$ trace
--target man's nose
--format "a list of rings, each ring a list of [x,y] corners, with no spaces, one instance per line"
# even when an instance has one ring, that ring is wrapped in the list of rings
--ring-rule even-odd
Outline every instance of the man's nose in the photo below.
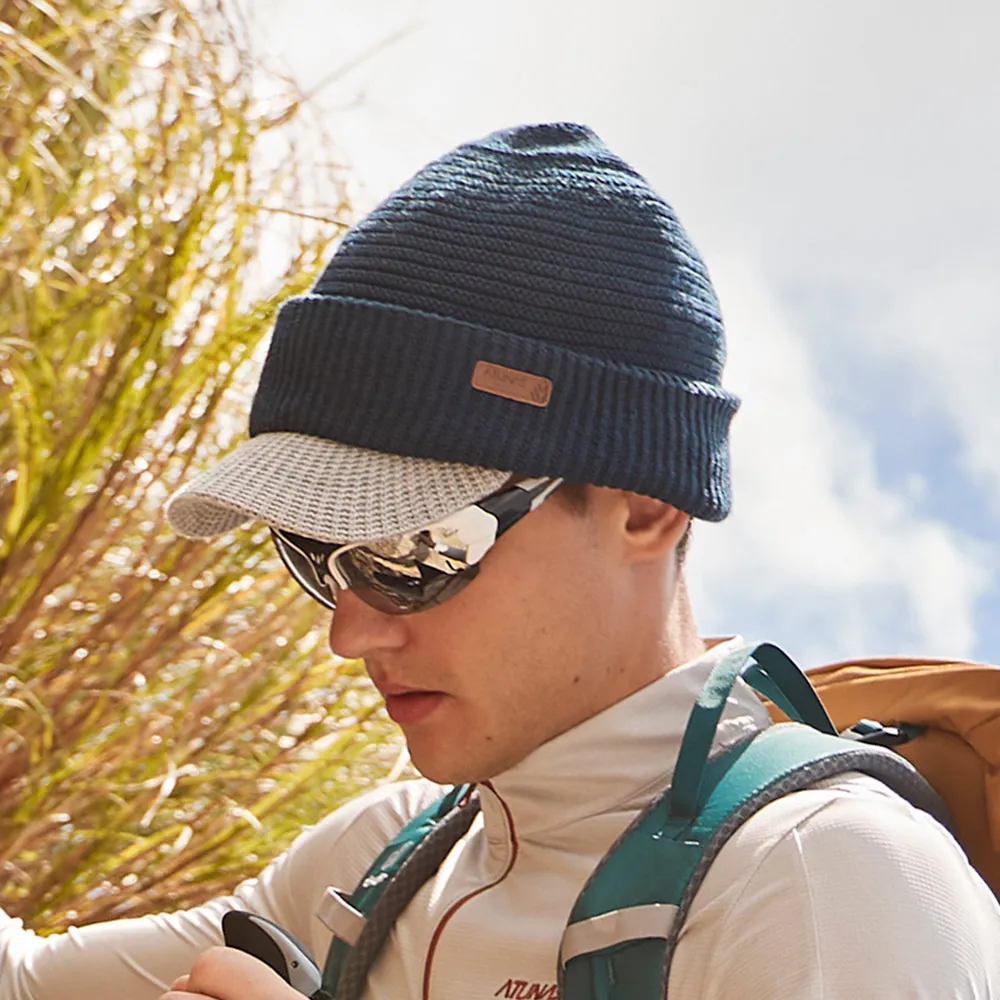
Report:
[[[347,659],[365,658],[375,653],[401,648],[407,642],[407,627],[404,616],[388,614],[367,605],[349,590],[337,589],[337,607],[333,614],[329,634],[329,645],[334,654]]]

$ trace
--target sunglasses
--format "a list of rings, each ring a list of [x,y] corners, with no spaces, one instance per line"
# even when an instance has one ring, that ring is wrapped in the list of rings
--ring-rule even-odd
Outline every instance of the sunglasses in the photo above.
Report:
[[[438,605],[464,589],[477,576],[480,561],[503,533],[539,505],[563,482],[562,478],[524,478],[427,527],[380,541],[340,545],[312,539],[274,526],[270,530],[282,562],[305,591],[328,609],[336,610],[336,590],[349,590],[371,607],[389,614],[410,614]]]

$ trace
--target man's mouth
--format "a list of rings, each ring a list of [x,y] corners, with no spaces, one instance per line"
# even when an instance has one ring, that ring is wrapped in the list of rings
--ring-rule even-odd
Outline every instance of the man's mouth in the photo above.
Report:
[[[401,685],[386,684],[377,685],[384,698],[387,712],[393,721],[400,725],[419,722],[428,717],[446,697],[442,691],[409,688]]]
[[[408,723],[415,723],[423,720],[431,714],[445,698],[444,693],[435,691],[413,691],[404,693],[384,695],[387,712],[394,722],[401,725]]]

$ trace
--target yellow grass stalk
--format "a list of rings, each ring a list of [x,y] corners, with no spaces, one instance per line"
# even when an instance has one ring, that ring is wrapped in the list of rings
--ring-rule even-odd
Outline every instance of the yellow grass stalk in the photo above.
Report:
[[[0,9],[0,425],[0,906],[40,931],[195,903],[228,889],[281,850],[300,827],[386,774],[400,752],[357,663],[334,663],[325,645],[323,611],[295,589],[271,551],[266,530],[240,531],[210,545],[179,540],[162,522],[161,503],[193,470],[213,460],[241,435],[263,341],[282,298],[310,286],[349,214],[342,177],[297,170],[316,155],[298,155],[300,100],[263,98],[247,43],[221,3],[159,0],[154,11],[130,0],[5,0]],[[286,247],[277,278],[267,279],[255,262]]]

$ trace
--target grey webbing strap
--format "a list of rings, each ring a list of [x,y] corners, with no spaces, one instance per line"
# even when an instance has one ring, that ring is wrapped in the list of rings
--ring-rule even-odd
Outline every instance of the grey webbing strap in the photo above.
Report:
[[[939,796],[909,763],[889,750],[874,746],[860,745],[857,753],[841,754],[809,762],[769,785],[747,800],[725,820],[708,843],[687,885],[681,900],[665,947],[662,988],[663,1000],[667,1000],[669,977],[674,952],[693,900],[715,858],[736,830],[764,806],[791,792],[804,790],[827,778],[849,772],[859,772],[878,779],[913,805],[927,812],[944,825],[948,825],[947,812]]]
[[[336,993],[336,1000],[358,1000],[364,991],[368,973],[383,948],[385,941],[397,919],[424,883],[432,877],[457,841],[467,832],[480,809],[478,797],[474,795],[466,804],[456,809],[442,820],[413,851],[394,876],[368,915],[365,924],[345,964]]]

